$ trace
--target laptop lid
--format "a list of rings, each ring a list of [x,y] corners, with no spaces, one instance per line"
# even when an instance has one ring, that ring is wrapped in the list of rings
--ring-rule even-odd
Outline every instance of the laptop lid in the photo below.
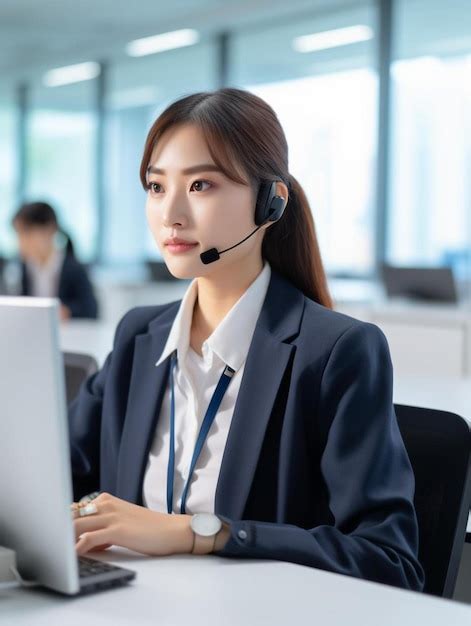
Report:
[[[457,290],[452,269],[448,267],[401,267],[384,264],[382,268],[382,276],[388,297],[402,296],[414,299],[442,302],[456,303],[458,299]]]
[[[64,372],[58,334],[59,320],[57,299],[25,297],[0,297],[0,544],[16,550],[19,570],[24,577],[35,580],[48,587],[64,593],[74,594],[80,590],[74,532],[70,509],[72,493]]]

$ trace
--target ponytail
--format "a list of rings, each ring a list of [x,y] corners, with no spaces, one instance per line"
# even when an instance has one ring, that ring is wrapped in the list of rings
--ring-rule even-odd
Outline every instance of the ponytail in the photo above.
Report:
[[[65,250],[66,256],[70,256],[75,257],[75,251],[74,246],[70,237],[66,231],[61,227],[59,231],[63,237],[64,236],[66,240],[66,245]]]
[[[287,279],[311,299],[329,308],[334,308],[328,288],[317,239],[313,217],[307,198],[301,186],[294,176],[289,175],[289,200],[281,219],[266,230],[262,246],[262,255],[276,271]]]

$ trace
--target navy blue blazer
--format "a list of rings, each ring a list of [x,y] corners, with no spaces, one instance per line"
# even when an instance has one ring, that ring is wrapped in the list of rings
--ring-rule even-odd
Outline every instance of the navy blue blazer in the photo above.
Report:
[[[72,318],[92,318],[94,319],[98,317],[98,307],[96,298],[90,281],[83,265],[71,254],[65,254],[60,274],[57,298],[70,309]],[[21,295],[31,295],[31,290],[30,281],[26,269],[26,265],[22,262]]]
[[[224,452],[215,497],[215,513],[231,524],[231,538],[217,555],[282,560],[416,590],[423,588],[424,574],[418,559],[418,528],[413,504],[414,476],[395,418],[392,397],[392,367],[387,342],[380,328],[328,309],[305,297],[303,293],[272,269],[272,276],[251,343]],[[113,348],[100,371],[86,380],[69,409],[72,462],[75,498],[97,488],[134,503],[142,504],[143,477],[169,373],[170,357],[156,368],[181,301],[163,305],[133,308],[124,316],[117,327]]]

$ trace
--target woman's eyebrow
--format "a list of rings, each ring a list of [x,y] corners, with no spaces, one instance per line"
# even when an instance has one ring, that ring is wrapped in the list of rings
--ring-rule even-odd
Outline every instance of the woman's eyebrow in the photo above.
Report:
[[[193,166],[181,170],[182,174],[186,175],[204,171],[222,172],[221,168],[214,164],[201,164]],[[163,175],[165,175],[165,170],[154,166],[149,166],[147,169],[147,173],[153,173]]]

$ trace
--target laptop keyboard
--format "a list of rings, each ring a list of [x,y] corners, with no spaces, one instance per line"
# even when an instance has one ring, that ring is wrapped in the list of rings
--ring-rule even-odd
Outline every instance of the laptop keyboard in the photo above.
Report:
[[[82,556],[78,558],[80,589],[80,593],[87,593],[105,589],[125,584],[135,578],[136,574],[134,571],[104,562]]]
[[[121,569],[116,566],[107,563],[81,556],[82,557],[78,557],[79,571],[79,577],[83,578],[98,574]]]

